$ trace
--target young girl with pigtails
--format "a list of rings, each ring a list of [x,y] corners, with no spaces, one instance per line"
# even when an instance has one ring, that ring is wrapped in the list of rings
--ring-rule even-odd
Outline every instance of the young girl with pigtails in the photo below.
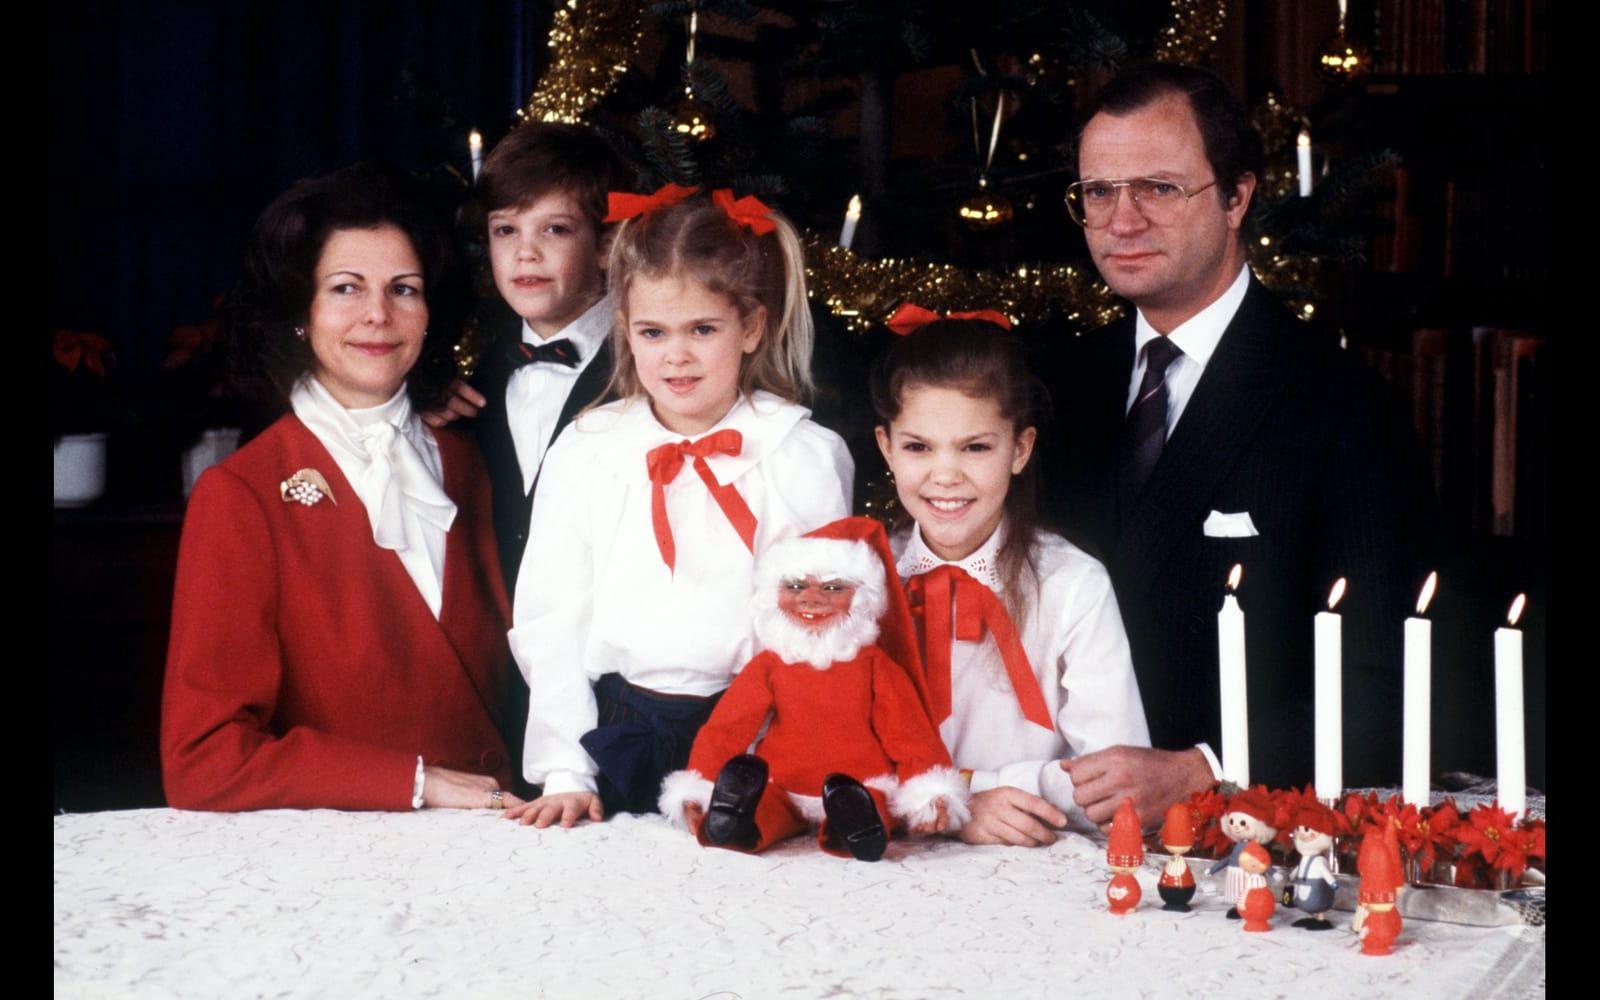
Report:
[[[514,600],[510,645],[531,693],[523,769],[542,796],[506,811],[507,818],[541,827],[600,819],[617,811],[654,812],[663,776],[684,766],[695,735],[737,669],[755,653],[749,603],[755,557],[774,543],[847,515],[854,467],[841,437],[809,420],[811,332],[800,243],[789,221],[754,198],[669,185],[651,196],[612,194],[607,222],[619,221],[608,260],[609,284],[618,297],[612,403],[586,411],[554,442],[544,463]]]
[[[892,538],[898,566],[919,623],[933,716],[954,764],[969,778],[971,817],[959,831],[965,841],[1036,846],[1054,841],[1053,827],[1088,824],[1063,763],[1073,757],[1114,745],[1149,746],[1149,736],[1123,624],[1106,569],[1069,541],[1036,527],[1032,456],[1045,397],[1005,316],[989,311],[946,319],[912,305],[899,310],[889,326],[900,335],[872,373],[871,395],[880,424],[875,431],[908,521]]]

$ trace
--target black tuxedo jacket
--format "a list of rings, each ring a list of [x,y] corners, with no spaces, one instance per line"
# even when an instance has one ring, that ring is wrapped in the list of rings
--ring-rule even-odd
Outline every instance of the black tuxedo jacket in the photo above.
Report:
[[[485,322],[493,324],[493,334],[471,382],[487,399],[487,404],[472,423],[489,472],[493,491],[494,528],[508,595],[515,596],[515,583],[527,537],[534,489],[523,491],[523,478],[509,426],[506,399],[506,385],[514,369],[507,350],[521,339],[521,319],[502,306]],[[607,340],[577,378],[551,433],[551,442],[585,406],[598,400],[610,378],[612,369],[610,344]]]
[[[1134,316],[1064,344],[1049,375],[1059,438],[1046,460],[1044,510],[1106,563],[1121,607],[1154,746],[1175,750],[1205,741],[1221,756],[1216,623],[1228,572],[1236,562],[1245,568],[1238,599],[1246,617],[1251,780],[1278,788],[1311,781],[1314,752],[1312,639],[1313,615],[1324,608],[1333,581],[1347,577],[1343,635],[1344,778],[1346,786],[1399,782],[1402,622],[1411,610],[1437,547],[1438,517],[1414,433],[1391,390],[1354,356],[1317,336],[1255,280],[1222,337],[1143,491],[1127,510],[1117,510],[1115,481],[1134,356]],[[1210,512],[1248,513],[1259,533],[1256,537],[1208,537],[1201,528]]]

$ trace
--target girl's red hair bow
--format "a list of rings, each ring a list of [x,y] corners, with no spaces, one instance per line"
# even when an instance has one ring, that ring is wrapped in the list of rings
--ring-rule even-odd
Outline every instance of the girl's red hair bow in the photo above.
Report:
[[[951,312],[940,314],[909,302],[903,302],[888,319],[886,325],[897,335],[908,335],[928,323],[943,319],[969,319],[987,321],[1007,330],[1011,329],[1012,325],[1008,317],[996,310],[982,310],[966,312]]]
[[[757,235],[764,235],[776,229],[776,222],[771,217],[771,209],[753,195],[747,195],[736,200],[731,189],[724,188],[713,191],[712,196],[713,202],[723,209],[734,222],[750,229]]]
[[[689,187],[668,183],[652,193],[643,195],[626,192],[608,192],[608,213],[603,221],[607,223],[622,221],[684,201],[698,192],[699,187]]]

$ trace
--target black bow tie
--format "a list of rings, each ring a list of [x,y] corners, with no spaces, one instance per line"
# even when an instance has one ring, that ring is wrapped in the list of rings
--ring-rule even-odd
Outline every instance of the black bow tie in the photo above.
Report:
[[[527,364],[542,362],[559,365],[569,368],[576,368],[581,360],[579,352],[570,339],[562,339],[538,345],[521,342],[512,345],[507,352],[513,371]]]

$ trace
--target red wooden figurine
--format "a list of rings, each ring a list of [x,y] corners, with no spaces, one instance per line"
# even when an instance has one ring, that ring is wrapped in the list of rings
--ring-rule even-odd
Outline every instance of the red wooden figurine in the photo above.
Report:
[[[1249,841],[1241,852],[1239,862],[1242,875],[1240,892],[1235,904],[1244,921],[1243,930],[1250,932],[1263,932],[1271,929],[1270,919],[1276,908],[1276,904],[1264,873],[1270,865],[1270,855],[1261,844]]]
[[[1382,835],[1370,832],[1363,838],[1357,860],[1360,882],[1358,910],[1351,926],[1360,936],[1362,953],[1368,955],[1388,955],[1400,932],[1402,921],[1396,906],[1397,893],[1402,881],[1401,866],[1396,829],[1391,824],[1384,827]]]
[[[1132,874],[1144,861],[1140,822],[1130,798],[1124,798],[1112,819],[1107,850],[1107,862],[1115,873],[1108,886],[1106,894],[1112,913],[1120,915],[1135,909],[1142,895],[1139,884]]]
[[[1190,910],[1189,903],[1196,891],[1195,881],[1183,855],[1192,849],[1194,836],[1193,810],[1184,802],[1172,804],[1167,811],[1160,834],[1160,843],[1173,856],[1163,869],[1157,885],[1159,897],[1164,901],[1163,910],[1186,912]]]

